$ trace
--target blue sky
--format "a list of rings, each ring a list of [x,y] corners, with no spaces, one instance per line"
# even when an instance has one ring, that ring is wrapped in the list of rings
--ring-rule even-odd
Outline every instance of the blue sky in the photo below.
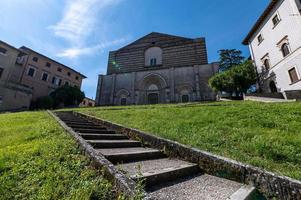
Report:
[[[0,0],[0,39],[18,47],[24,45],[61,62],[79,71],[88,77],[83,83],[83,89],[88,97],[94,98],[96,93],[97,75],[106,73],[108,52],[119,48],[151,32],[159,32],[193,38],[200,37],[206,37],[209,58],[210,62],[218,60],[218,50],[230,48],[241,49],[245,56],[249,56],[248,48],[240,43],[269,2],[269,0],[165,0]]]

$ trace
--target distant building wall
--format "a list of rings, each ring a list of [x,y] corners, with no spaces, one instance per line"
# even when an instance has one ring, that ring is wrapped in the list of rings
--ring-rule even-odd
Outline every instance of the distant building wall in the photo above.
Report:
[[[87,98],[83,98],[85,99],[79,104],[79,107],[94,107],[95,105],[95,101],[91,99],[86,97]]]

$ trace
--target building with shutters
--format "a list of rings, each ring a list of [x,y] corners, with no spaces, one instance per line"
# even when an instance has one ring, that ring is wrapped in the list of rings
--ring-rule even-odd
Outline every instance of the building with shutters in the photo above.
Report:
[[[259,76],[263,80],[260,86],[264,92],[271,93],[282,93],[287,99],[296,98],[301,99],[301,19],[301,0],[272,0],[246,37],[243,42],[243,44],[248,45]]]
[[[193,39],[153,32],[118,50],[109,53],[109,57],[107,71],[107,75],[99,75],[96,98],[96,105],[133,105],[144,104],[173,103],[203,101],[212,101],[216,99],[216,94],[209,88],[208,83],[209,78],[217,72],[219,67],[218,63],[208,63],[206,46],[204,38],[199,38]]]

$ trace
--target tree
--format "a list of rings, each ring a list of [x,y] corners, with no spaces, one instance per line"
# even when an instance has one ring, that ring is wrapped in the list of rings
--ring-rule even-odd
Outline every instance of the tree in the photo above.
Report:
[[[246,93],[249,88],[254,84],[256,83],[256,78],[257,78],[256,74],[255,69],[251,61],[244,61],[242,64],[234,66],[231,69],[227,70],[215,75],[209,79],[209,84],[212,89],[218,92],[227,92],[231,94],[235,93],[237,97],[238,96],[243,93]]]
[[[239,65],[243,63],[245,58],[241,55],[243,53],[239,50],[233,49],[223,49],[219,51],[220,56],[219,60],[220,64],[220,71],[224,71],[228,70],[234,66],[235,66]]]
[[[71,86],[65,85],[65,86],[58,88],[53,92],[49,95],[53,98],[55,107],[60,107],[58,106],[63,105],[64,107],[77,106],[82,102],[85,97],[85,94],[79,88],[75,86]]]

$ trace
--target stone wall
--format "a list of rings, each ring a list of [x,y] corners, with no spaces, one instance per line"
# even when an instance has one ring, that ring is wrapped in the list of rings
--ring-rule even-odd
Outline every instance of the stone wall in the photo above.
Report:
[[[301,90],[292,90],[290,91],[285,91],[285,92],[287,99],[294,99],[301,100]]]
[[[162,62],[158,67],[162,68],[177,67],[189,66],[194,65],[203,65],[208,63],[207,56],[206,46],[204,38],[192,39],[158,33],[152,33],[116,51],[110,52],[109,57],[107,74],[122,73],[134,72],[147,70],[149,69],[145,64],[145,51],[152,47],[158,47],[162,49]]]
[[[215,100],[215,93],[209,88],[208,83],[209,78],[216,73],[218,69],[218,63],[214,63],[212,64],[191,66],[183,67],[158,69],[136,72],[118,74],[104,75],[99,76],[97,91],[96,104],[99,105],[120,105],[123,98],[126,99],[126,105],[143,104],[148,104],[148,96],[152,93],[158,94],[158,103],[177,103],[182,102],[183,95],[188,95],[189,101],[210,101]]]

